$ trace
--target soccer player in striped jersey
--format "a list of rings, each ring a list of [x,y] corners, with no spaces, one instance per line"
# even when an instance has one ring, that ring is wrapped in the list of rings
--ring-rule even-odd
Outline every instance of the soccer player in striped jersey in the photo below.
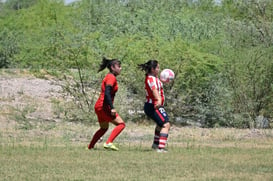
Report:
[[[115,126],[104,146],[105,149],[113,150],[117,151],[118,149],[113,143],[114,139],[120,134],[125,127],[125,123],[119,115],[113,105],[115,95],[118,90],[118,85],[116,77],[120,74],[121,70],[121,62],[117,59],[111,59],[103,58],[98,71],[99,72],[103,70],[107,67],[109,71],[102,81],[101,88],[101,92],[99,97],[94,107],[98,120],[100,127],[96,132],[93,137],[88,146],[88,149],[92,149],[100,138],[105,134],[109,127],[109,122],[113,123]]]
[[[145,83],[146,101],[144,105],[144,111],[146,115],[154,120],[156,124],[154,135],[154,141],[152,147],[152,148],[157,150],[157,152],[168,152],[165,148],[167,142],[170,125],[168,115],[165,110],[163,104],[164,106],[164,100],[165,100],[163,88],[163,85],[158,76],[160,68],[157,60],[149,60],[149,61],[143,64],[139,64],[138,67],[145,72],[146,77],[145,78]]]

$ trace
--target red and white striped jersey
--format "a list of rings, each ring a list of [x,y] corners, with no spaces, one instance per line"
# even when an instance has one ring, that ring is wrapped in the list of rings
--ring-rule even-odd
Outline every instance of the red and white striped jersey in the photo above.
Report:
[[[151,75],[146,75],[145,82],[146,101],[146,102],[151,103],[155,105],[155,104],[157,101],[153,95],[152,90],[156,89],[158,91],[159,95],[160,96],[162,101],[162,105],[164,105],[165,95],[164,97],[163,85],[159,78]]]

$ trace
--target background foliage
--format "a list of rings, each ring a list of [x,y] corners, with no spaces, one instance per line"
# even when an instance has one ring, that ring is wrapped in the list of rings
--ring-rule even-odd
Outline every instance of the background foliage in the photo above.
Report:
[[[137,64],[142,63],[150,59],[156,59],[160,61],[161,69],[170,68],[176,72],[176,78],[174,82],[165,86],[165,93],[167,97],[167,109],[173,122],[180,124],[195,124],[205,127],[223,126],[232,127],[257,127],[257,116],[263,116],[265,121],[272,119],[273,85],[273,69],[272,56],[273,24],[272,18],[273,2],[264,0],[260,1],[248,0],[222,0],[220,4],[210,0],[198,1],[180,0],[166,1],[136,0],[117,1],[85,0],[66,5],[61,0],[8,0],[4,3],[0,3],[0,68],[26,68],[36,71],[44,68],[67,83],[63,87],[66,93],[71,96],[74,103],[67,107],[66,119],[84,121],[88,120],[96,121],[90,118],[102,78],[106,72],[96,73],[102,57],[119,58],[122,62],[122,75],[118,77],[120,86],[119,96],[116,103],[124,119],[136,121],[143,119],[143,114],[136,114],[142,110],[144,98],[143,84],[144,78],[144,73],[137,69]],[[128,109],[133,113],[128,115]]]

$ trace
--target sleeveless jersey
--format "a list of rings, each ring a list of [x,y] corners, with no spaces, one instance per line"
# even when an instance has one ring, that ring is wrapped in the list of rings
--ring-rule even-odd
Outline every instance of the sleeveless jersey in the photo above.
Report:
[[[112,86],[111,95],[112,101],[114,104],[114,99],[115,95],[118,90],[118,84],[116,78],[112,73],[108,73],[104,78],[101,85],[101,92],[99,97],[95,105],[95,109],[98,110],[104,110],[108,112],[111,112],[111,108],[110,107],[106,102],[104,99],[105,95],[105,91],[106,85],[108,85]]]
[[[164,105],[165,95],[164,97],[163,85],[161,81],[160,82],[159,78],[151,75],[146,75],[145,82],[146,101],[148,103],[155,104],[157,101],[153,95],[152,90],[156,89],[158,91],[159,95],[160,96],[162,101],[162,105]]]

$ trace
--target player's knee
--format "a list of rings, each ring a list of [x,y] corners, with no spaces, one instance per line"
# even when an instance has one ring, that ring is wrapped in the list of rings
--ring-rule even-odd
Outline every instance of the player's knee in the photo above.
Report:
[[[120,125],[124,130],[125,126],[126,126],[124,122],[117,124]]]
[[[170,129],[170,123],[168,122],[164,124],[164,128]]]

